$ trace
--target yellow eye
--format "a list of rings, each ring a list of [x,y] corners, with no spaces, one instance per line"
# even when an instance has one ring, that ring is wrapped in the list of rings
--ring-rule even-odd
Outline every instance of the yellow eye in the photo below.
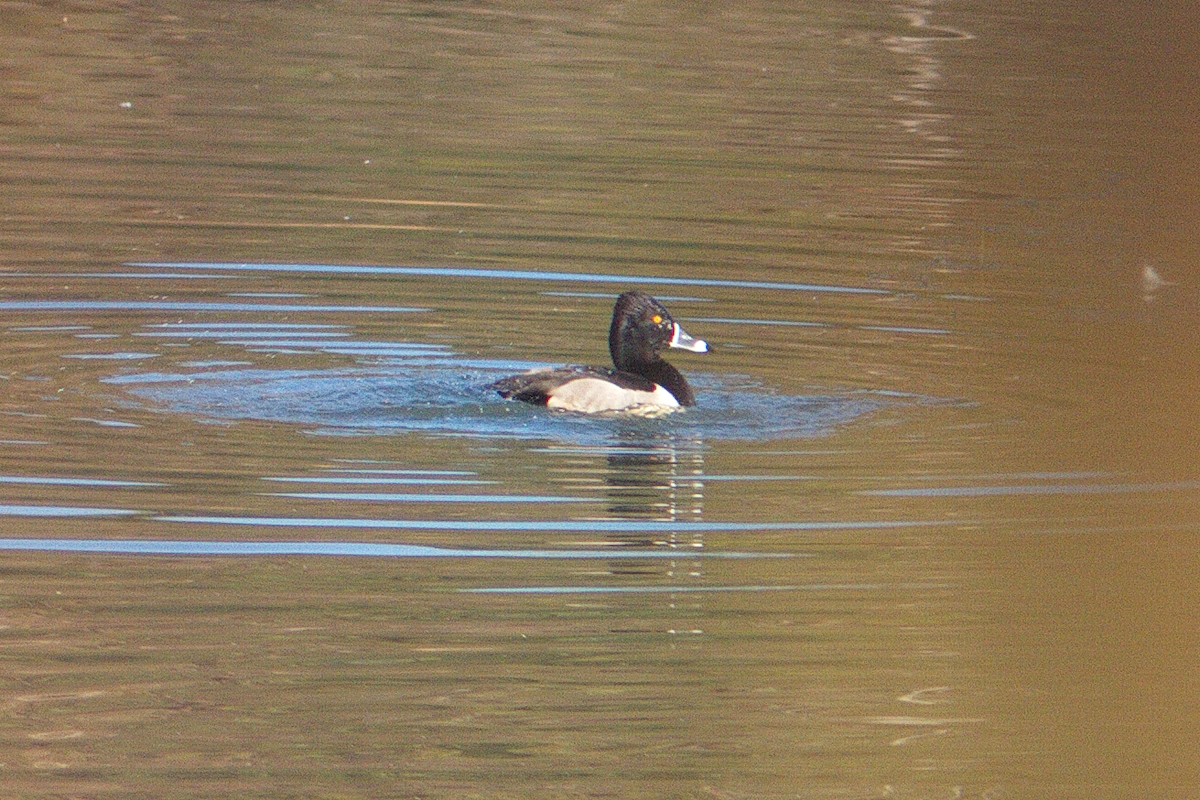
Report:
[[[653,316],[652,321],[655,324],[661,324],[663,320],[662,316],[657,314]]]

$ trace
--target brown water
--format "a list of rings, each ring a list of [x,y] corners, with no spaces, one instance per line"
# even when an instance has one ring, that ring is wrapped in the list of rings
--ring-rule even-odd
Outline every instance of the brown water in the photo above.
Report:
[[[1196,531],[1200,499],[1197,369],[1197,42],[1190,4],[997,4],[677,6],[94,4],[0,7],[0,268],[0,652],[6,712],[0,734],[0,779],[11,797],[719,797],[724,798],[1191,797],[1200,778]],[[483,388],[494,377],[542,363],[603,363],[612,296],[633,286],[655,293],[713,353],[674,359],[698,388],[699,408],[662,420],[584,420],[503,402]]]

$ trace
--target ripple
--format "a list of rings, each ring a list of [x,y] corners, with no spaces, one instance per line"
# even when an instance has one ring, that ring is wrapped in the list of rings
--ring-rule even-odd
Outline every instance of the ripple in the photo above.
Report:
[[[159,357],[160,354],[140,352],[111,352],[109,353],[76,353],[62,354],[62,358],[82,360],[123,360],[127,361],[142,360]]]
[[[488,485],[499,483],[497,481],[473,479],[422,477],[394,477],[386,475],[380,475],[373,477],[339,476],[291,477],[262,477],[264,481],[287,483],[355,485]],[[461,474],[475,474],[473,473],[457,473]]]
[[[124,488],[167,487],[167,483],[97,479],[29,476],[16,476],[0,475],[0,484],[61,486],[108,488]]]
[[[1078,484],[1055,484],[931,487],[859,491],[861,495],[884,497],[977,497],[1039,495],[1083,495],[1168,492],[1188,492],[1200,489],[1200,481],[1182,481],[1167,483]]]
[[[524,495],[485,495],[410,493],[353,492],[295,492],[293,493],[265,493],[263,496],[336,501],[407,503],[504,504],[525,503],[544,504],[585,503],[599,502],[597,498]]]
[[[767,440],[822,437],[847,424],[888,407],[919,403],[921,399],[870,392],[853,392],[795,397],[776,393],[740,378],[692,374],[700,405],[659,419],[636,419],[621,415],[593,416],[565,413],[503,400],[486,386],[498,377],[518,370],[513,362],[418,358],[408,362],[314,370],[223,369],[177,373],[155,372],[106,378],[155,408],[223,420],[263,420],[315,426],[320,433],[385,435],[408,432],[487,438],[542,439],[572,444],[602,446],[635,436],[644,441]]]
[[[289,313],[305,312],[388,313],[416,313],[430,311],[424,308],[386,306],[271,304],[149,301],[108,301],[86,300],[64,301],[6,301],[0,302],[0,310],[7,311],[147,311],[208,312]]]
[[[798,521],[776,522],[667,522],[636,520],[463,520],[322,518],[247,516],[170,515],[155,517],[155,521],[190,524],[303,528],[405,530],[484,532],[621,533],[693,533],[726,532],[865,530],[940,526],[962,524],[961,520]]]
[[[795,283],[650,276],[631,276],[602,274],[468,268],[452,268],[275,263],[138,262],[130,262],[127,266],[164,269],[204,269],[213,270],[366,275],[396,275],[503,280],[603,283],[638,283],[648,285],[697,286],[788,291],[886,295],[891,293],[883,289]]]
[[[62,506],[0,505],[0,516],[31,517],[60,518],[88,518],[121,517],[135,515],[143,513],[135,510]]]
[[[701,593],[753,593],[811,591],[815,592],[838,591],[878,591],[893,588],[886,584],[809,584],[805,585],[753,585],[731,586],[693,586],[683,585],[661,586],[564,586],[475,588],[459,589],[460,594],[514,594],[519,595],[538,594],[662,594]]]
[[[669,550],[572,550],[462,549],[400,544],[345,542],[190,541],[182,540],[93,540],[71,539],[0,539],[0,550],[153,555],[242,556],[338,556],[416,558],[559,559],[670,559],[679,557],[678,552]],[[791,554],[708,551],[687,554],[691,557],[746,559],[751,558],[787,558]]]

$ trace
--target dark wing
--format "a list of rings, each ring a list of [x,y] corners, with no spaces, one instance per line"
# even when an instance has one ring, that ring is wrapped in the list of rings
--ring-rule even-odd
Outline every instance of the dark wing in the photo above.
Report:
[[[537,404],[546,404],[554,390],[574,380],[588,378],[604,380],[625,389],[652,392],[655,388],[654,382],[636,374],[593,367],[574,366],[559,368],[536,370],[504,378],[487,387],[497,391],[502,397]]]

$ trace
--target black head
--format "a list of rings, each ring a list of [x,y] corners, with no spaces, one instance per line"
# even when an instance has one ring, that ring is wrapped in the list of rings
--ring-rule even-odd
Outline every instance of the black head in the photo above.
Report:
[[[705,341],[694,339],[686,334],[659,302],[645,293],[634,291],[620,295],[615,305],[609,337],[609,345],[614,365],[620,370],[637,371],[636,366],[657,362],[662,352],[671,346],[696,352],[708,352]]]

